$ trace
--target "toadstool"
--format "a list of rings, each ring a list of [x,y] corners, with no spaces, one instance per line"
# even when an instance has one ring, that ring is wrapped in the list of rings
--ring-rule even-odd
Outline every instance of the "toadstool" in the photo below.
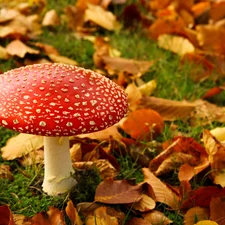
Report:
[[[127,97],[122,88],[107,78],[90,70],[66,64],[54,63],[47,63],[43,64],[35,64],[14,69],[4,73],[0,77],[0,97],[1,101],[0,108],[0,125],[19,132],[44,136],[44,158],[45,170],[43,186],[43,191],[50,195],[57,195],[68,191],[75,185],[75,181],[71,174],[73,171],[69,148],[69,136],[102,130],[114,124],[124,117],[128,108]]]

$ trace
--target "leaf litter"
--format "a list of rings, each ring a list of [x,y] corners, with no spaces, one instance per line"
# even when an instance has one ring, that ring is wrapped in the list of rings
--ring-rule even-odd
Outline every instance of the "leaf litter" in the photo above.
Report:
[[[25,65],[37,62],[58,62],[79,65],[77,61],[60,54],[57,49],[48,44],[35,42],[37,38],[43,32],[44,26],[51,30],[56,28],[61,23],[66,23],[73,31],[76,37],[93,40],[95,51],[93,58],[96,67],[106,75],[125,88],[130,104],[130,111],[125,119],[106,131],[71,138],[71,156],[74,168],[83,170],[94,167],[99,169],[102,181],[97,187],[93,202],[84,203],[88,208],[85,221],[80,215],[79,207],[68,201],[65,211],[51,206],[47,212],[40,212],[32,217],[28,217],[12,213],[7,205],[0,206],[0,219],[4,225],[25,224],[37,224],[44,225],[65,224],[65,213],[73,224],[169,224],[174,222],[157,209],[157,203],[164,204],[172,211],[180,213],[184,219],[184,224],[188,225],[197,224],[224,224],[224,193],[225,152],[223,142],[225,138],[223,128],[211,131],[207,130],[203,131],[201,143],[196,140],[182,136],[176,136],[164,143],[155,157],[149,157],[142,171],[144,178],[143,183],[136,183],[128,179],[117,180],[117,176],[120,171],[120,166],[115,155],[121,155],[131,154],[131,149],[135,149],[145,146],[142,142],[153,143],[165,128],[164,124],[168,121],[188,121],[192,127],[219,122],[224,123],[225,108],[212,103],[207,100],[225,91],[223,86],[217,86],[208,90],[201,98],[191,102],[186,100],[178,101],[154,97],[154,91],[158,85],[155,79],[146,84],[141,78],[158,60],[147,61],[123,58],[118,50],[114,48],[103,37],[95,36],[94,32],[103,29],[115,32],[122,28],[122,23],[128,27],[136,26],[133,18],[138,18],[138,21],[149,36],[156,41],[159,47],[180,55],[181,59],[180,67],[187,61],[204,67],[201,75],[193,70],[191,75],[194,81],[200,82],[206,79],[211,79],[213,72],[217,70],[217,76],[213,79],[225,78],[224,59],[225,54],[224,41],[225,32],[224,28],[225,6],[225,1],[182,1],[166,0],[140,1],[142,5],[155,19],[151,19],[139,10],[135,4],[126,6],[121,18],[117,17],[111,10],[110,6],[124,4],[128,1],[106,1],[92,0],[78,1],[73,5],[68,5],[65,9],[64,15],[58,15],[54,9],[46,12],[47,1],[41,0],[25,2],[15,0],[5,2],[0,11],[0,38],[9,40],[7,45],[0,46],[0,59],[6,60],[10,59]],[[1,148],[1,152],[3,160],[18,160],[23,166],[35,164],[43,164],[43,141],[41,137],[20,134],[8,141],[5,147]],[[202,173],[211,181],[211,185],[192,188],[189,182]],[[179,183],[172,185],[160,179],[162,175],[168,174],[177,171]],[[10,166],[2,164],[0,168],[0,178],[13,180],[13,174],[10,170]],[[121,205],[126,208],[132,209],[133,217],[127,222],[124,212],[113,209],[111,205]],[[127,134],[127,139],[121,135],[121,131]],[[145,152],[139,155],[145,156]]]

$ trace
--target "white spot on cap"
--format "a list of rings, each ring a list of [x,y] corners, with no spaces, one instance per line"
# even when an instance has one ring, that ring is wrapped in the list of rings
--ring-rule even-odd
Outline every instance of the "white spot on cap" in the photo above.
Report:
[[[81,95],[77,94],[76,93],[75,98],[79,99],[77,98],[80,98],[80,96]]]
[[[44,121],[40,121],[39,125],[43,127],[47,126],[46,125],[46,122]]]
[[[94,125],[97,124],[93,121],[90,121],[89,123],[90,125]]]
[[[97,104],[97,100],[90,100],[92,106],[93,106]]]
[[[61,91],[64,92],[68,92],[68,89],[66,88],[61,88]]]
[[[3,120],[2,121],[3,126],[4,125],[8,125],[7,121]]]
[[[39,113],[41,112],[41,109],[36,109],[36,112]]]
[[[14,124],[18,124],[20,122],[16,119],[14,119],[13,122]]]
[[[25,99],[29,99],[31,97],[28,95],[24,95],[23,98]]]
[[[69,102],[69,99],[67,98],[64,99],[65,102]]]
[[[73,126],[73,123],[71,122],[67,122],[66,125],[66,126],[70,127]]]
[[[42,92],[45,88],[43,87],[39,87],[39,88]]]

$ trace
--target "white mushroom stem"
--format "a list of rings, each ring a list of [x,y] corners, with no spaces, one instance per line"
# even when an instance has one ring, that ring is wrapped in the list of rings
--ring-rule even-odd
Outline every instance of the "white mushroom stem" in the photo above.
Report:
[[[45,192],[49,195],[56,195],[67,192],[69,190],[76,184],[76,183],[75,179],[70,175],[75,171],[73,171],[69,148],[69,138],[67,137],[44,137],[44,163],[45,169],[43,187],[44,192]]]

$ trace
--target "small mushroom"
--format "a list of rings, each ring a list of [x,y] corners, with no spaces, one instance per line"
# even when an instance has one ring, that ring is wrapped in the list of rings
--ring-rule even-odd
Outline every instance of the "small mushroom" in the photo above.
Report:
[[[0,77],[0,125],[16,131],[44,136],[44,158],[45,170],[43,186],[43,190],[50,195],[57,195],[68,191],[77,183],[71,175],[74,172],[72,166],[69,149],[69,140],[68,136],[98,131],[111,126],[120,120],[127,112],[128,108],[127,97],[123,90],[116,84],[107,78],[90,70],[66,64],[52,63],[36,64],[14,69],[4,73]]]

